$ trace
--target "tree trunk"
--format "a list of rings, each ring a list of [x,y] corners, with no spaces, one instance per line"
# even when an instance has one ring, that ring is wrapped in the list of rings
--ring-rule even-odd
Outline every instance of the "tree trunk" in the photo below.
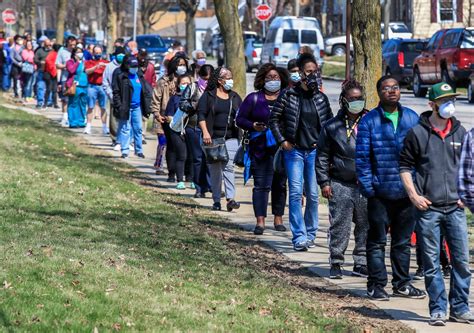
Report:
[[[31,34],[33,38],[36,38],[37,34],[36,23],[36,0],[30,0],[30,8],[29,15],[31,31]]]
[[[113,53],[113,44],[117,38],[117,24],[118,18],[117,13],[115,9],[116,8],[114,5],[114,0],[106,0],[107,16],[107,32],[108,36],[107,41],[107,53],[109,54]]]
[[[354,0],[352,7],[352,35],[354,51],[354,78],[358,81],[365,87],[367,99],[367,109],[375,107],[378,103],[378,97],[376,89],[376,81],[380,78],[382,73],[381,36],[380,29],[381,15],[380,0]]]
[[[192,13],[186,12],[186,18],[185,22],[186,28],[186,46],[187,54],[191,55],[192,51],[195,50],[196,46],[196,41],[195,24],[194,13]]]
[[[215,0],[214,2],[216,14],[224,41],[225,49],[226,66],[232,70],[234,82],[234,90],[242,97],[244,97],[246,93],[246,75],[244,57],[243,42],[242,31],[238,13],[238,0]]]
[[[58,44],[63,44],[64,40],[64,33],[65,19],[67,10],[68,0],[58,0],[57,15],[56,36],[57,34],[56,39]]]

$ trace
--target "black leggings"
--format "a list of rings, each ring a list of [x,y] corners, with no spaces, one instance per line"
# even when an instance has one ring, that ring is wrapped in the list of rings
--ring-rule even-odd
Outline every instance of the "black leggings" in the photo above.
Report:
[[[179,133],[172,130],[170,132],[170,136],[174,152],[175,164],[175,169],[177,180],[177,182],[184,182],[184,176],[186,156],[187,151],[186,146],[185,137]]]
[[[44,99],[44,103],[45,107],[47,105],[49,100],[50,94],[52,94],[51,99],[54,106],[57,106],[57,81],[55,77],[53,78],[50,73],[44,72],[43,78],[45,82],[46,86],[46,91]]]

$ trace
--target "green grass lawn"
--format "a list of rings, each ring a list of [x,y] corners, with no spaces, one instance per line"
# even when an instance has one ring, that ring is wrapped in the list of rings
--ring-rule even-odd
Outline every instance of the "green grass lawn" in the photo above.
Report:
[[[337,65],[326,63],[325,63],[322,68],[322,75],[325,76],[334,77],[342,79],[344,79],[345,75],[345,66]]]
[[[0,108],[0,195],[1,199],[0,252],[0,331],[11,332],[86,332],[119,330],[126,331],[232,331],[241,332],[298,331],[327,332],[347,331],[352,324],[339,317],[324,316],[316,296],[277,278],[272,278],[229,249],[225,239],[218,239],[202,230],[217,227],[223,222],[184,201],[139,185],[137,173],[127,165],[111,161],[109,157],[85,147],[78,138],[44,119],[17,111]]]

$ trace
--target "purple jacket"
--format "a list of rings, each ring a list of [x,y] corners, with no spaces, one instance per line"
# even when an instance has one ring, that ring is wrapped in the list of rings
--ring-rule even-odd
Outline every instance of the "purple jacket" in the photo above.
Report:
[[[269,119],[271,111],[266,100],[265,95],[263,91],[259,91],[248,94],[240,106],[236,119],[237,126],[244,130],[250,131],[250,132],[254,131],[253,126],[254,122],[262,122],[268,124]]]

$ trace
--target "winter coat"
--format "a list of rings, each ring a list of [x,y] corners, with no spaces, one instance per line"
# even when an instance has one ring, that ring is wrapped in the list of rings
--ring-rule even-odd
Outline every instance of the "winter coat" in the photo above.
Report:
[[[316,167],[317,179],[318,184],[321,188],[330,184],[332,179],[349,184],[357,185],[357,179],[355,163],[356,148],[357,128],[353,129],[349,139],[347,138],[346,117],[346,111],[340,110],[336,116],[328,121],[323,128],[320,134],[318,144],[318,150]],[[368,112],[366,109],[361,116]]]
[[[164,116],[165,114],[167,105],[169,101],[170,97],[176,93],[176,78],[171,79],[169,76],[164,76],[158,80],[157,86],[154,88],[151,106],[151,111],[155,116],[153,119],[153,125],[152,129],[155,134],[164,134],[162,124],[155,118],[159,115]]]
[[[414,111],[398,104],[399,120],[397,130],[394,131],[393,122],[384,116],[384,111],[381,105],[372,110],[366,115],[361,120],[358,127],[358,133],[356,143],[356,170],[360,188],[362,194],[368,198],[376,196],[387,199],[395,200],[408,197],[402,183],[399,172],[399,156],[406,135],[411,128],[417,125],[419,117]]]
[[[274,106],[270,116],[269,125],[278,145],[281,145],[285,140],[295,145],[300,117],[300,88],[294,87],[286,90],[281,94]],[[329,101],[326,95],[318,90],[313,97],[313,102],[318,113],[319,117],[319,121],[322,128],[328,120],[332,118],[333,114],[331,110]]]
[[[459,121],[453,117],[451,118],[451,130],[444,139],[432,129],[429,119],[433,111],[429,111],[421,114],[419,124],[413,128],[408,132],[404,142],[404,146],[400,155],[400,172],[406,171],[411,172],[415,171],[415,187],[418,194],[423,196],[432,202],[432,208],[439,208],[443,209],[456,208],[459,197],[457,189],[457,180],[462,143],[466,131]]]

